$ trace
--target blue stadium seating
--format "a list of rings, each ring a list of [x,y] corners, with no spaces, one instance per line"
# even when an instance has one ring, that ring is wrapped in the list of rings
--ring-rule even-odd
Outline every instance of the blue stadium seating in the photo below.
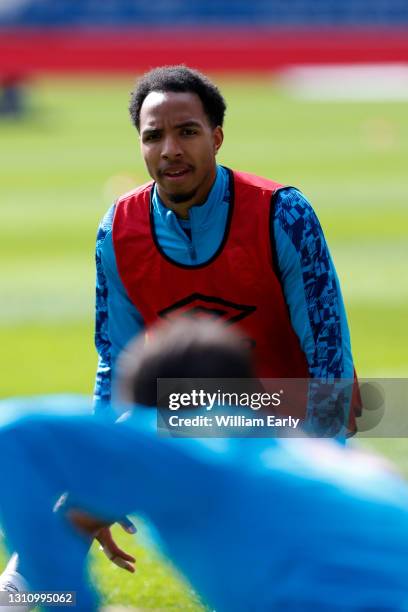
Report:
[[[86,27],[145,26],[228,26],[308,26],[312,27],[329,26],[399,26],[408,24],[408,0],[150,0],[0,0],[0,26],[35,26],[46,27],[65,26]]]

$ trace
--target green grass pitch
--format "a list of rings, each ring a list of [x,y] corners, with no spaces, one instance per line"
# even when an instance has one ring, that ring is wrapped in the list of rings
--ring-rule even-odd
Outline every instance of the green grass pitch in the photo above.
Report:
[[[2,266],[2,296],[0,307],[2,349],[0,353],[1,397],[56,392],[91,393],[96,362],[92,336],[92,316],[94,292],[93,248],[97,223],[115,196],[148,178],[139,154],[137,135],[128,118],[127,107],[132,77],[107,80],[73,79],[37,80],[31,87],[32,117],[23,123],[0,122],[2,153],[0,190],[2,235],[0,246]],[[221,163],[242,170],[251,171],[300,188],[311,200],[323,225],[340,278],[349,318],[356,369],[361,376],[406,376],[408,372],[407,280],[408,222],[406,163],[408,156],[408,116],[403,103],[353,103],[303,102],[290,97],[267,77],[232,79],[217,78],[228,102],[224,144],[218,158]],[[139,560],[138,573],[133,577],[110,565],[96,550],[92,557],[95,573],[109,603],[127,603],[140,608],[198,610],[202,609],[195,595],[157,555],[124,534],[120,542],[134,551]],[[393,458],[408,475],[407,444],[402,440],[366,442]]]

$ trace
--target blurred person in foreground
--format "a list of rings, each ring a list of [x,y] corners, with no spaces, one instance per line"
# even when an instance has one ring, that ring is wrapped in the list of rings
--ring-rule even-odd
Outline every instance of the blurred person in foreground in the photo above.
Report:
[[[169,557],[193,584],[205,602],[218,611],[238,612],[279,610],[342,611],[407,611],[408,597],[406,562],[408,554],[408,486],[381,462],[327,440],[277,439],[178,439],[157,436],[155,401],[157,378],[192,377],[246,378],[252,375],[251,358],[239,335],[211,321],[181,321],[154,330],[145,346],[141,339],[130,346],[119,365],[121,396],[130,403],[127,418],[114,424],[93,417],[31,416],[0,428],[0,457],[1,461],[0,516],[9,545],[21,552],[21,567],[33,591],[76,591],[78,611],[91,612],[97,608],[97,598],[86,576],[85,561],[91,540],[100,530],[130,512],[139,512],[154,522]],[[52,508],[60,493],[70,491],[66,504],[53,513]]]
[[[152,70],[141,77],[131,95],[130,108],[131,119],[139,134],[141,153],[152,180],[119,198],[106,214],[99,228],[96,249],[97,280],[96,295],[96,343],[99,359],[95,390],[95,410],[101,414],[110,414],[111,383],[118,354],[134,336],[144,333],[156,321],[185,313],[199,315],[208,312],[241,329],[253,350],[257,376],[266,379],[310,379],[322,381],[348,380],[351,390],[354,374],[349,332],[337,275],[320,224],[309,202],[299,190],[264,178],[232,170],[217,164],[216,158],[224,139],[223,128],[226,103],[218,88],[204,75],[185,66],[164,66]],[[310,387],[309,401],[297,402],[297,411],[308,431],[320,436],[342,436],[355,429],[355,413],[359,408],[357,397],[338,404],[335,391],[332,401],[314,402],[314,388]],[[257,111],[254,97],[253,114]],[[264,145],[274,147],[273,141]]]

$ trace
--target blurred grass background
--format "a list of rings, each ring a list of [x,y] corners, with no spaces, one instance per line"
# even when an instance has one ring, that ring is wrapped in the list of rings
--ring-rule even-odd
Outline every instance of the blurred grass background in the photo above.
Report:
[[[0,322],[2,349],[0,353],[1,397],[57,392],[91,393],[97,358],[93,347],[94,241],[98,222],[117,195],[148,179],[138,149],[138,137],[128,118],[127,107],[133,79],[124,77],[111,79],[57,79],[36,81],[31,90],[32,115],[25,121],[0,123],[2,159],[0,188],[2,237],[0,248],[2,267]],[[369,103],[304,102],[291,97],[268,77],[232,79],[216,78],[228,102],[225,140],[218,162],[237,169],[254,172],[300,188],[310,198],[322,223],[339,274],[349,318],[355,364],[360,377],[406,376],[408,372],[407,278],[408,226],[406,163],[408,156],[408,117],[404,103]],[[125,575],[97,555],[96,570],[109,601],[154,608],[198,609],[189,592],[167,573],[155,556],[139,548],[137,553],[143,560],[137,579]],[[394,459],[408,475],[405,440],[367,442]]]

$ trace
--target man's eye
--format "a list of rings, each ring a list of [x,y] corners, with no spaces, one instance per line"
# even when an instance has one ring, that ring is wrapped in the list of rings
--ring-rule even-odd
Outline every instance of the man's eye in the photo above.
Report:
[[[184,128],[181,133],[185,136],[192,136],[197,134],[198,133],[197,129],[191,128]]]
[[[159,133],[152,133],[144,136],[143,140],[145,143],[155,141],[159,139],[160,135]]]

